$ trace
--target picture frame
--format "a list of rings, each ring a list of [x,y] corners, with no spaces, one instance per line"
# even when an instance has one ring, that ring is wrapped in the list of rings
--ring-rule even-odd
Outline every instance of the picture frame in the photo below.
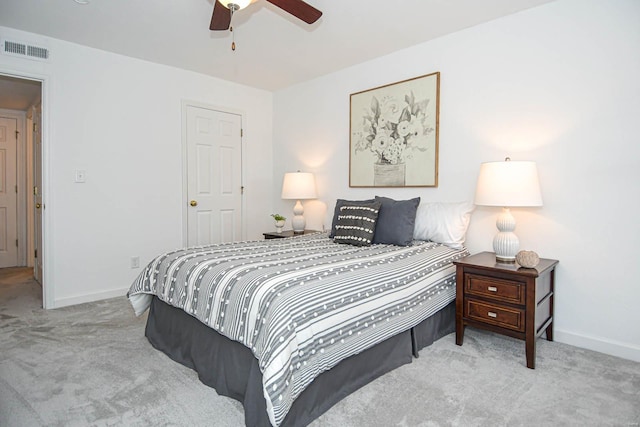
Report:
[[[440,71],[350,94],[350,132],[349,187],[438,187],[439,109]]]

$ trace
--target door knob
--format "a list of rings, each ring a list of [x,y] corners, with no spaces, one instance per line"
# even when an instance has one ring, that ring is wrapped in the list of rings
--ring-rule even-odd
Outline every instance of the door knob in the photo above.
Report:
[[[190,201],[190,206],[194,207],[197,206],[198,202],[197,204],[197,201],[193,200]]]
[[[40,203],[36,203],[35,205],[36,209],[40,209],[41,208],[41,204]]]

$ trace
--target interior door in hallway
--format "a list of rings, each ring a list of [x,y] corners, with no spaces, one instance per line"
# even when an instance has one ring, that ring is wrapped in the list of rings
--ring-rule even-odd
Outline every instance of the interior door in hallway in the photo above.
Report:
[[[241,115],[193,106],[187,106],[186,119],[187,169],[187,245],[193,246],[236,241],[241,240],[242,232],[242,166],[241,143]]]
[[[17,120],[13,118],[0,117],[0,267],[12,267],[18,265],[17,199]]]
[[[33,160],[34,198],[33,202],[34,210],[34,248],[35,252],[34,265],[34,276],[36,281],[42,284],[44,255],[43,242],[43,225],[42,216],[44,207],[42,195],[42,106],[39,104],[35,106],[33,113]]]

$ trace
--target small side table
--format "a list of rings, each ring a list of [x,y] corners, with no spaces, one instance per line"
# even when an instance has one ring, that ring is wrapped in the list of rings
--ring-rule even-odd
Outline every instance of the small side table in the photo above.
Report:
[[[299,235],[316,233],[319,231],[313,230],[306,230],[305,229],[303,233],[296,234],[291,230],[287,230],[280,233],[273,231],[275,232],[269,232],[263,233],[265,239],[276,239],[297,236]]]
[[[542,259],[535,268],[524,268],[515,263],[497,263],[493,252],[483,252],[454,262],[456,269],[457,292],[456,297],[456,345],[462,345],[466,326],[476,327],[524,340],[526,349],[526,363],[528,368],[535,369],[535,347],[537,337],[546,332],[546,339],[553,342],[553,326],[555,270],[558,260]]]

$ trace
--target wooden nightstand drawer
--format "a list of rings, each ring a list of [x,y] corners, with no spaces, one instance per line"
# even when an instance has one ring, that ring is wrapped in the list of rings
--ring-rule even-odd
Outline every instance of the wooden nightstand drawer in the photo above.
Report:
[[[499,301],[509,302],[509,303],[525,305],[525,287],[523,283],[498,279],[480,275],[472,274],[465,275],[465,292],[469,294],[481,296]]]
[[[466,300],[465,311],[464,315],[470,319],[472,319],[521,332],[524,332],[525,319],[524,310],[514,309],[516,308],[503,307],[473,300]]]

